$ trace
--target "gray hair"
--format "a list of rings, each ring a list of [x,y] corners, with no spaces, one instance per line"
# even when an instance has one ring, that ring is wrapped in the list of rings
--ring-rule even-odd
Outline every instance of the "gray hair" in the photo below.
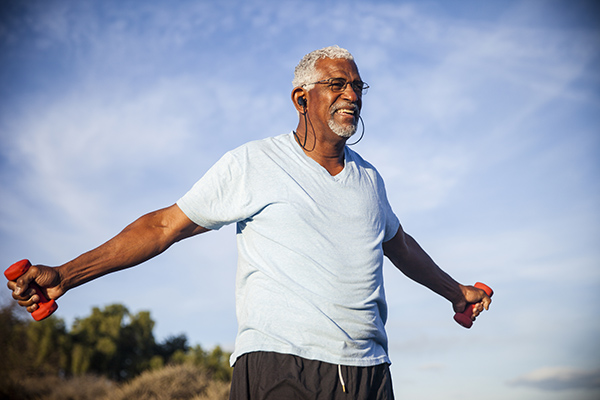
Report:
[[[354,58],[349,51],[338,46],[329,46],[312,52],[304,56],[295,69],[294,76],[292,83],[294,87],[302,86],[317,81],[320,77],[317,76],[316,63],[319,59],[327,58],[334,59],[346,59],[354,62]]]

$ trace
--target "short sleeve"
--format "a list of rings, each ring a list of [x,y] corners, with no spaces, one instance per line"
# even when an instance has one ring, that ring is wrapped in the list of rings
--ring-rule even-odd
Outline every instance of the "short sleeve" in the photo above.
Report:
[[[380,198],[382,210],[384,214],[385,218],[385,230],[383,242],[386,242],[392,239],[396,234],[400,226],[400,222],[397,216],[394,212],[388,200],[387,194],[383,180],[379,175],[380,185]]]
[[[177,205],[193,222],[208,229],[216,230],[226,225],[243,220],[249,216],[249,211],[245,200],[247,199],[245,179],[243,168],[232,152],[228,152],[216,163],[211,167],[201,179],[197,181],[187,193],[177,201]]]

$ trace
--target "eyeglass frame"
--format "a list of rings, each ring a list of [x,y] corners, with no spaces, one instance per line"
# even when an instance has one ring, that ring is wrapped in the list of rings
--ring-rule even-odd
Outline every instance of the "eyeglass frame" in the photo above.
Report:
[[[370,87],[367,83],[363,81],[353,81],[351,82],[343,78],[329,78],[315,82],[309,83],[301,85],[303,87],[311,85],[320,84],[327,84],[332,91],[336,93],[340,93],[344,92],[349,83],[356,94],[365,95]],[[344,84],[340,90],[333,90],[334,83],[331,81],[335,81],[333,80],[344,81]],[[362,85],[362,87],[356,87],[360,82]]]

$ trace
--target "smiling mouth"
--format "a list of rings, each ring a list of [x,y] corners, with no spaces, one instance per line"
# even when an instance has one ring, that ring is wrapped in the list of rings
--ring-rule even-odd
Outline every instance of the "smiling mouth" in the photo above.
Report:
[[[354,116],[355,115],[355,111],[354,110],[346,109],[340,109],[336,111],[336,113],[340,113]]]
[[[336,107],[332,110],[332,116],[335,114],[340,114],[345,116],[349,116],[356,117],[358,114],[358,109],[355,105],[346,103],[348,104],[341,104]]]

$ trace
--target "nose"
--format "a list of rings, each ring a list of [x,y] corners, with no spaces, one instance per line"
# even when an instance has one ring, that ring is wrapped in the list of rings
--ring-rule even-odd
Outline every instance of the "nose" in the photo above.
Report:
[[[350,83],[348,82],[346,85],[345,89],[343,90],[342,95],[344,99],[351,102],[356,103],[360,100],[362,96],[362,92],[356,92]]]

